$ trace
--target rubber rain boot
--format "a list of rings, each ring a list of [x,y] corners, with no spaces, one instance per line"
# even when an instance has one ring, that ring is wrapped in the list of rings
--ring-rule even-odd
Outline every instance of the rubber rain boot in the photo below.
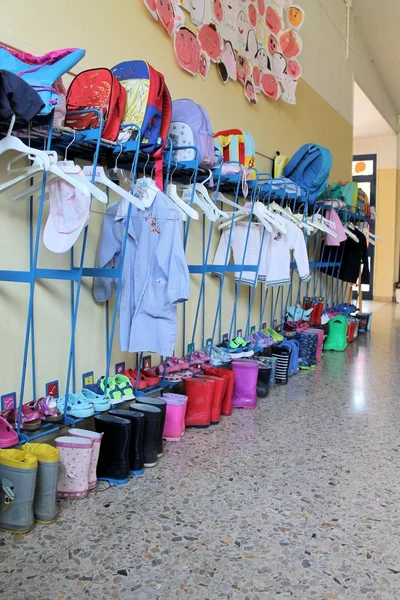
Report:
[[[211,411],[213,399],[215,382],[210,380],[196,378],[185,380],[185,388],[188,399],[185,420],[186,427],[209,427],[211,422]]]
[[[94,416],[95,428],[98,433],[103,433],[103,438],[102,440],[97,468],[97,479],[120,485],[128,483],[129,479],[129,453],[131,433],[131,422],[127,419],[108,414],[103,414]]]
[[[230,416],[232,413],[232,399],[234,386],[235,374],[233,370],[221,368],[215,368],[204,365],[203,369],[206,375],[209,373],[212,375],[215,375],[219,377],[223,377],[227,382],[225,392],[222,400],[221,411],[221,416]]]
[[[93,443],[89,471],[89,490],[94,489],[97,485],[97,466],[99,457],[101,441],[104,434],[88,430],[80,429],[76,428],[72,428],[68,430],[68,435],[74,437],[82,437],[92,439]]]
[[[257,404],[257,396],[256,389],[258,374],[258,364],[256,361],[249,360],[245,361],[232,361],[232,368],[235,373],[235,382],[233,396],[233,408],[255,409]]]
[[[126,409],[114,409],[109,411],[109,414],[118,417],[126,419],[131,422],[131,431],[129,451],[129,471],[131,475],[136,476],[142,475],[144,471],[143,448],[143,443],[144,423],[145,417],[143,413],[135,411],[131,411]]]
[[[93,441],[89,438],[66,436],[62,436],[55,439],[55,444],[60,453],[60,465],[57,486],[57,498],[73,498],[80,499],[86,497],[89,491],[89,472]]]
[[[272,369],[263,365],[259,363],[259,368],[257,381],[257,385],[256,389],[258,398],[266,398],[269,393],[269,388],[271,373]]]
[[[342,316],[336,316],[331,319],[328,323],[329,331],[328,336],[325,342],[324,346],[324,350],[342,351],[346,350],[347,346],[347,319]]]
[[[161,415],[159,431],[158,439],[157,444],[157,450],[158,458],[161,458],[163,455],[163,433],[165,424],[166,414],[166,408],[167,402],[160,397],[156,398],[149,397],[140,398],[142,404],[150,405],[157,407],[161,411]]]
[[[178,428],[180,429],[180,438],[184,437],[185,429],[185,419],[187,403],[188,399],[186,395],[169,392],[165,392],[162,397],[167,402],[166,423],[163,434],[164,439],[168,441],[180,441],[176,436]],[[170,411],[171,419],[173,414],[173,419],[180,419],[180,425],[173,425],[171,420],[171,427],[173,427],[172,433],[168,422],[169,418],[168,413],[168,406],[181,406],[183,409]]]
[[[161,410],[154,406],[148,404],[136,403],[132,403],[129,407],[131,411],[136,411],[144,414],[143,452],[144,464],[144,468],[151,468],[156,466],[158,461],[158,450],[157,446],[159,437],[159,433],[161,421]]]
[[[59,462],[60,454],[59,450],[50,444],[38,443],[25,443],[22,448],[37,458],[38,462],[38,467],[33,508],[35,521],[45,524],[53,523],[56,519],[57,515],[56,495],[59,467]]]
[[[226,388],[227,383],[224,378],[219,376],[206,374],[207,375],[201,375],[196,378],[201,379],[207,379],[215,382],[214,391],[212,404],[211,411],[211,424],[219,424],[221,417],[221,411],[223,398]]]
[[[4,531],[16,533],[27,533],[34,527],[34,516],[33,507],[38,464],[37,458],[25,450],[15,449],[2,449],[0,452],[0,529]]]

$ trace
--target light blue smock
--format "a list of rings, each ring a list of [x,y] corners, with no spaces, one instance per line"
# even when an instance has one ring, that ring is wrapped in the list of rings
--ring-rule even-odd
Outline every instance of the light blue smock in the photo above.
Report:
[[[132,206],[125,259],[123,267],[119,317],[121,350],[131,352],[149,351],[166,356],[173,356],[176,338],[177,322],[177,303],[185,301],[190,297],[190,277],[182,242],[181,223],[181,216],[170,200],[160,191],[150,207],[144,211]],[[120,264],[124,232],[124,219],[118,217],[118,203],[111,206],[105,215],[97,255],[97,266],[101,268],[118,268]],[[109,300],[119,281],[110,278],[94,278],[93,294],[96,301],[103,302]]]

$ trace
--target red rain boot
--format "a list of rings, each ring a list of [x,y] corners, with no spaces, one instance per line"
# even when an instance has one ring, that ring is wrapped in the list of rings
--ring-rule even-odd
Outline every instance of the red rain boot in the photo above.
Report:
[[[220,422],[221,414],[221,410],[223,397],[226,389],[227,381],[223,377],[212,374],[212,375],[207,373],[206,375],[202,375],[197,377],[199,379],[206,379],[211,380],[215,382],[213,399],[211,411],[211,424],[217,424]]]
[[[227,383],[225,391],[222,402],[221,411],[221,415],[226,416],[230,416],[232,413],[232,401],[234,385],[235,375],[234,371],[222,368],[214,368],[210,366],[205,365],[203,368],[206,375],[208,374],[217,376],[226,379]]]
[[[185,420],[185,425],[188,427],[192,426],[199,427],[208,427],[211,422],[211,411],[213,400],[215,383],[212,380],[200,379],[196,377],[185,381],[186,394],[188,398]]]

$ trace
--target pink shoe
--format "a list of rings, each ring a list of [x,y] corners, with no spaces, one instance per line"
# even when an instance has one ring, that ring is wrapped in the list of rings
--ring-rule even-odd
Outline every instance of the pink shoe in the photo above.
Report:
[[[39,398],[36,402],[32,401],[28,406],[38,412],[42,421],[47,422],[62,422],[63,416],[60,412],[57,407],[56,400],[50,396],[46,397]]]
[[[29,431],[33,431],[37,430],[41,428],[41,422],[40,413],[29,404],[25,404],[22,408],[21,419],[21,429]],[[18,418],[18,410],[10,409],[2,412],[2,416],[7,419],[9,423],[13,424],[14,428]]]
[[[8,448],[16,444],[18,444],[19,440],[18,434],[14,430],[4,417],[0,416],[0,448]]]
[[[62,436],[55,439],[55,444],[60,452],[60,466],[57,487],[57,498],[82,498],[86,497],[89,491],[89,473],[92,451],[93,439],[81,437]]]
[[[210,362],[211,358],[210,356],[201,351],[195,351],[189,355],[189,359],[190,365],[203,364],[209,362]]]
[[[167,361],[166,368],[165,366],[165,362],[160,364],[158,368],[159,374],[163,374],[165,367],[166,373],[172,373],[180,371],[184,369],[189,369],[189,363],[185,359],[174,357],[170,357]]]

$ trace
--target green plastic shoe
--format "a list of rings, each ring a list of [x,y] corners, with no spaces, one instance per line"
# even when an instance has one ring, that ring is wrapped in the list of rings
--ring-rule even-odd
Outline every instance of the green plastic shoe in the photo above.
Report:
[[[109,377],[106,385],[105,377],[100,378],[98,384],[111,403],[111,404],[115,405],[135,399],[135,397],[131,383],[128,377],[124,375],[118,374],[113,377]]]
[[[324,350],[341,351],[346,350],[347,346],[347,319],[343,316],[338,316],[331,319],[328,324],[329,329],[328,336],[325,342],[324,346]]]

